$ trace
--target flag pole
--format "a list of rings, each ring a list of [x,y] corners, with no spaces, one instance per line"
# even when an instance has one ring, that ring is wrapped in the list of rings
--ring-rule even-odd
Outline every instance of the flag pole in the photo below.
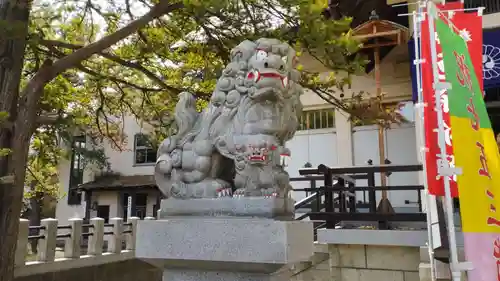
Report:
[[[418,117],[420,121],[418,129],[419,143],[420,144],[419,151],[421,158],[423,168],[422,175],[423,180],[426,209],[428,241],[427,244],[431,270],[431,280],[435,281],[436,279],[433,242],[431,220],[431,198],[428,189],[428,185],[426,161],[426,146],[425,141],[424,120],[425,116],[424,112],[427,105],[424,103],[423,96],[421,69],[422,58],[421,55],[421,44],[420,40],[422,9],[422,2],[418,1],[417,11],[413,11],[412,15],[413,17],[413,29],[414,47],[415,59],[412,63],[415,65],[416,73],[417,95],[418,93],[417,106]]]
[[[446,142],[444,132],[444,122],[441,98],[440,94],[441,90],[449,90],[451,87],[449,83],[443,83],[439,81],[439,73],[437,65],[437,58],[435,25],[435,19],[438,13],[437,8],[432,1],[428,1],[427,5],[429,33],[430,37],[431,60],[434,86],[433,84],[436,106],[438,125],[438,145],[440,149],[440,160],[438,166],[438,173],[442,178],[444,183],[445,199],[445,206],[447,218],[446,222],[447,226],[450,246],[450,268],[452,275],[452,281],[461,281],[461,271],[467,269],[462,267],[458,260],[458,256],[452,200],[450,184],[450,177],[459,174],[458,169],[450,167],[446,153]]]

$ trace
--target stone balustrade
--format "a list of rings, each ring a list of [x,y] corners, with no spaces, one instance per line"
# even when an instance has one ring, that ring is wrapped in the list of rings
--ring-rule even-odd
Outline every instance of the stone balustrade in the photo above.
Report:
[[[59,225],[57,219],[43,219],[40,226],[29,226],[29,221],[25,219],[20,219],[19,231],[15,263],[15,276],[18,277],[90,266],[123,261],[134,258],[136,229],[139,218],[131,216],[126,223],[120,218],[111,218],[107,224],[103,218],[93,218],[85,225],[83,219],[79,218],[70,219],[68,225]],[[36,257],[31,256],[28,260],[28,245],[30,240],[38,240],[38,247]],[[64,247],[58,251],[57,243],[63,241]],[[36,235],[29,235],[31,230],[40,233]],[[153,220],[152,216],[144,219]],[[107,247],[104,246],[107,239]]]
[[[21,220],[18,246],[16,258],[15,281],[89,281],[105,280],[109,281],[162,280],[163,270],[136,258],[136,228],[139,218],[130,218],[126,223],[120,218],[110,219],[109,224],[100,218],[93,218],[86,224],[80,219],[71,219],[67,225],[58,225],[58,221],[54,219],[43,220],[40,226],[31,226],[31,233],[27,220]],[[319,241],[314,244],[314,254],[306,261],[295,263],[283,268],[281,273],[291,276],[289,280],[296,281],[311,280],[320,281],[343,280],[372,281],[425,281],[429,279],[428,253],[421,245],[425,243],[426,231],[358,230],[331,230],[325,229],[318,232]],[[38,239],[38,253],[27,260],[28,244],[31,239]],[[449,276],[437,274],[443,280],[449,280]],[[442,271],[450,269],[443,265]],[[313,241],[309,238],[302,242]],[[152,220],[155,218],[145,218],[145,220]]]

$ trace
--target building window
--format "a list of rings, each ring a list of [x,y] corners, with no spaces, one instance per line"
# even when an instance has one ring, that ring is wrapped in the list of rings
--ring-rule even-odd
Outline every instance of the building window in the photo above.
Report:
[[[157,152],[156,151],[153,147],[147,135],[141,134],[136,134],[135,137],[134,144],[135,164],[146,164],[155,163],[156,161],[156,156]]]
[[[110,206],[108,205],[101,205],[97,206],[97,217],[100,218],[104,219],[104,223],[109,223],[110,210]]]
[[[308,130],[317,129],[334,128],[335,126],[334,109],[322,109],[320,110],[313,110],[303,111],[301,116],[299,119],[299,130]]]
[[[70,175],[68,197],[68,205],[77,205],[81,204],[82,197],[80,192],[77,189],[79,185],[83,183],[83,175],[84,171],[83,158],[83,149],[85,149],[85,136],[78,136],[74,137],[72,145],[72,151],[70,171]]]

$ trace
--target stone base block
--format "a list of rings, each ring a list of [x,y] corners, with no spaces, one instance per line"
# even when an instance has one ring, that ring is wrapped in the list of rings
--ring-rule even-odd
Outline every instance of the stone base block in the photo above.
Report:
[[[213,199],[209,198],[199,199],[190,199],[186,200],[171,198],[162,200],[160,210],[158,214],[158,219],[163,219],[175,216],[193,216],[232,217],[248,217],[271,218],[285,220],[292,220],[294,211],[294,200],[290,198],[243,197],[239,198],[227,197]]]
[[[221,271],[202,271],[184,270],[168,269],[164,271],[162,281],[289,281],[291,276],[280,274],[274,274],[252,273],[235,272]]]
[[[174,217],[167,220],[139,221],[137,229],[136,257],[166,269],[184,269],[199,272],[216,272],[263,273],[268,274],[276,272],[285,265],[307,260],[313,253],[313,229],[312,222],[296,221],[278,221],[270,219],[187,217],[178,218]]]

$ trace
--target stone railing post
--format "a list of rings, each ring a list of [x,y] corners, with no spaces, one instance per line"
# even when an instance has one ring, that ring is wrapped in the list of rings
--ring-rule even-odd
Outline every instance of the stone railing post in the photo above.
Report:
[[[101,255],[103,250],[104,232],[104,219],[100,218],[92,218],[90,221],[92,226],[91,231],[92,235],[90,237],[89,235],[88,244],[88,255],[92,255],[96,256]]]
[[[21,266],[25,264],[26,257],[27,251],[28,240],[29,230],[29,220],[25,219],[20,219],[20,222],[18,234],[18,238],[16,251],[15,260],[15,266]]]
[[[41,224],[44,228],[42,229],[41,234],[45,237],[39,240],[38,245],[38,261],[43,262],[50,262],[54,261],[56,249],[57,231],[58,222],[57,219],[50,218],[41,220]]]
[[[64,257],[69,258],[76,259],[80,257],[81,253],[81,246],[82,230],[83,220],[79,218],[73,218],[68,220],[71,226],[70,237],[66,238],[64,249]]]
[[[121,218],[111,218],[110,220],[112,225],[113,225],[112,235],[112,239],[109,241],[108,252],[114,253],[119,254],[117,253],[121,253],[122,248],[123,236],[123,219]]]
[[[138,217],[131,217],[129,218],[130,228],[130,234],[129,232],[126,236],[126,250],[135,250],[136,234],[137,227],[137,223],[139,219]]]

